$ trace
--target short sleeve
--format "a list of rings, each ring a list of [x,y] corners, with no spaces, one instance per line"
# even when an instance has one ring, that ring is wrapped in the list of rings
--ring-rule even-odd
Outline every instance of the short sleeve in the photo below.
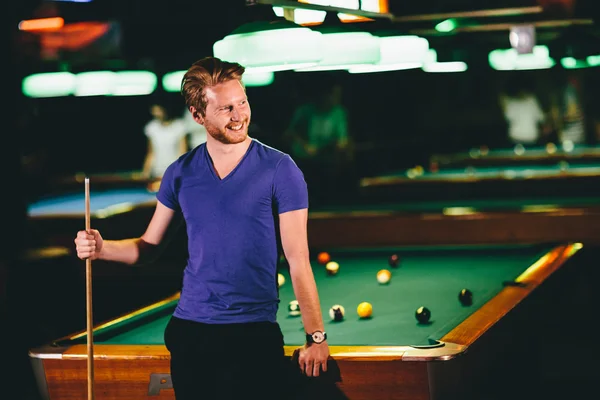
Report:
[[[157,195],[157,200],[167,207],[178,212],[180,208],[177,196],[175,189],[175,169],[176,163],[172,163],[165,171],[162,177],[160,186]]]
[[[146,137],[150,138],[151,134],[151,128],[152,124],[151,121],[147,123],[146,123],[143,129],[144,133]]]
[[[308,192],[307,185],[302,172],[289,155],[285,155],[279,163],[276,170],[273,183],[274,189],[274,201],[276,210],[278,214],[296,210],[308,208]]]

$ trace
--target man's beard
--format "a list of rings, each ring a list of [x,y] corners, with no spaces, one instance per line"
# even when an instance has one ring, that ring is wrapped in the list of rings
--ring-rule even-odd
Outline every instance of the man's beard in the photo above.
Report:
[[[225,127],[221,129],[209,123],[205,124],[206,129],[208,134],[213,138],[221,143],[226,144],[235,144],[243,142],[248,136],[248,132],[249,120],[240,121],[244,126],[238,131],[233,131],[229,130]],[[228,126],[235,125],[230,123]]]

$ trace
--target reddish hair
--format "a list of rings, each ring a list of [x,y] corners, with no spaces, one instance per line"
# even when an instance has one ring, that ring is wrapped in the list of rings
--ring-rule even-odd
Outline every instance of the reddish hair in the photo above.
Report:
[[[184,75],[181,86],[181,93],[184,98],[187,107],[194,107],[204,117],[207,105],[206,89],[213,86],[232,80],[237,80],[241,81],[242,76],[246,68],[237,63],[227,62],[214,57],[206,57],[193,63]]]

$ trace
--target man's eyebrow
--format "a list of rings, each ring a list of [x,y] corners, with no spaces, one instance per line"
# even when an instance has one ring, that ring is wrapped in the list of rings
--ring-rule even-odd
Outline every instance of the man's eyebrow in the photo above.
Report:
[[[226,103],[228,104],[221,104],[216,106],[217,110],[218,109],[229,107],[234,103],[238,103],[243,101],[247,101],[247,97],[245,97],[238,100],[231,102]]]

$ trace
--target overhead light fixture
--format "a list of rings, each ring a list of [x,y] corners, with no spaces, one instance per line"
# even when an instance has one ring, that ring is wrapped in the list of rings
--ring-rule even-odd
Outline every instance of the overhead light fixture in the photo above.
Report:
[[[447,33],[451,32],[457,28],[458,24],[457,20],[453,18],[449,18],[439,23],[435,26],[435,30],[442,33]]]
[[[357,66],[347,69],[351,73],[368,73],[412,69],[421,67],[428,53],[429,47],[429,43],[427,39],[414,35],[399,35],[396,33],[376,33],[375,35],[379,37],[380,55],[380,61],[372,65],[367,65]]]
[[[73,93],[76,83],[76,76],[70,72],[53,72],[51,73],[40,73],[29,75],[22,80],[22,93],[28,97],[37,98],[58,97],[71,95]]]
[[[115,96],[128,96],[147,95],[153,93],[157,87],[157,77],[152,71],[136,70],[125,70],[116,72],[112,95]]]
[[[213,46],[214,56],[226,61],[239,63],[245,67],[248,72],[270,72],[288,70],[316,65],[323,57],[321,33],[280,18],[273,21],[257,21],[244,24],[223,39],[216,42]]]
[[[449,61],[439,62],[437,52],[435,49],[429,49],[426,57],[421,69],[426,72],[431,73],[450,73],[463,72],[467,70],[468,66],[466,62],[456,60],[456,57],[452,57],[455,59],[453,61]]]
[[[273,11],[279,16],[283,16],[286,8],[291,11],[292,18],[288,17],[287,19],[292,20],[296,23],[303,25],[317,25],[324,21],[327,11],[321,8],[338,9],[344,9],[344,12],[337,12],[338,18],[345,23],[351,23],[371,21],[375,18],[388,17],[388,0],[300,0],[294,1],[258,0],[265,4],[273,4]]]
[[[169,72],[163,75],[161,81],[163,89],[168,92],[179,92],[181,89],[181,84],[184,76],[187,71],[185,70],[179,70],[175,71]]]
[[[491,51],[488,55],[488,61],[490,66],[496,70],[525,70],[546,69],[551,68],[555,65],[555,61],[549,56],[549,48],[544,45],[535,45],[531,54],[518,54],[517,50],[512,48],[508,49],[498,49]]]
[[[300,68],[296,68],[295,71],[302,72],[327,71],[330,70],[344,70],[362,65],[365,66],[375,64],[380,61],[380,53],[379,38],[368,32],[360,30],[352,24],[345,24],[340,21],[336,14],[329,12],[328,13],[323,24],[311,29],[322,34],[321,39],[322,43],[323,57],[316,66]]]

